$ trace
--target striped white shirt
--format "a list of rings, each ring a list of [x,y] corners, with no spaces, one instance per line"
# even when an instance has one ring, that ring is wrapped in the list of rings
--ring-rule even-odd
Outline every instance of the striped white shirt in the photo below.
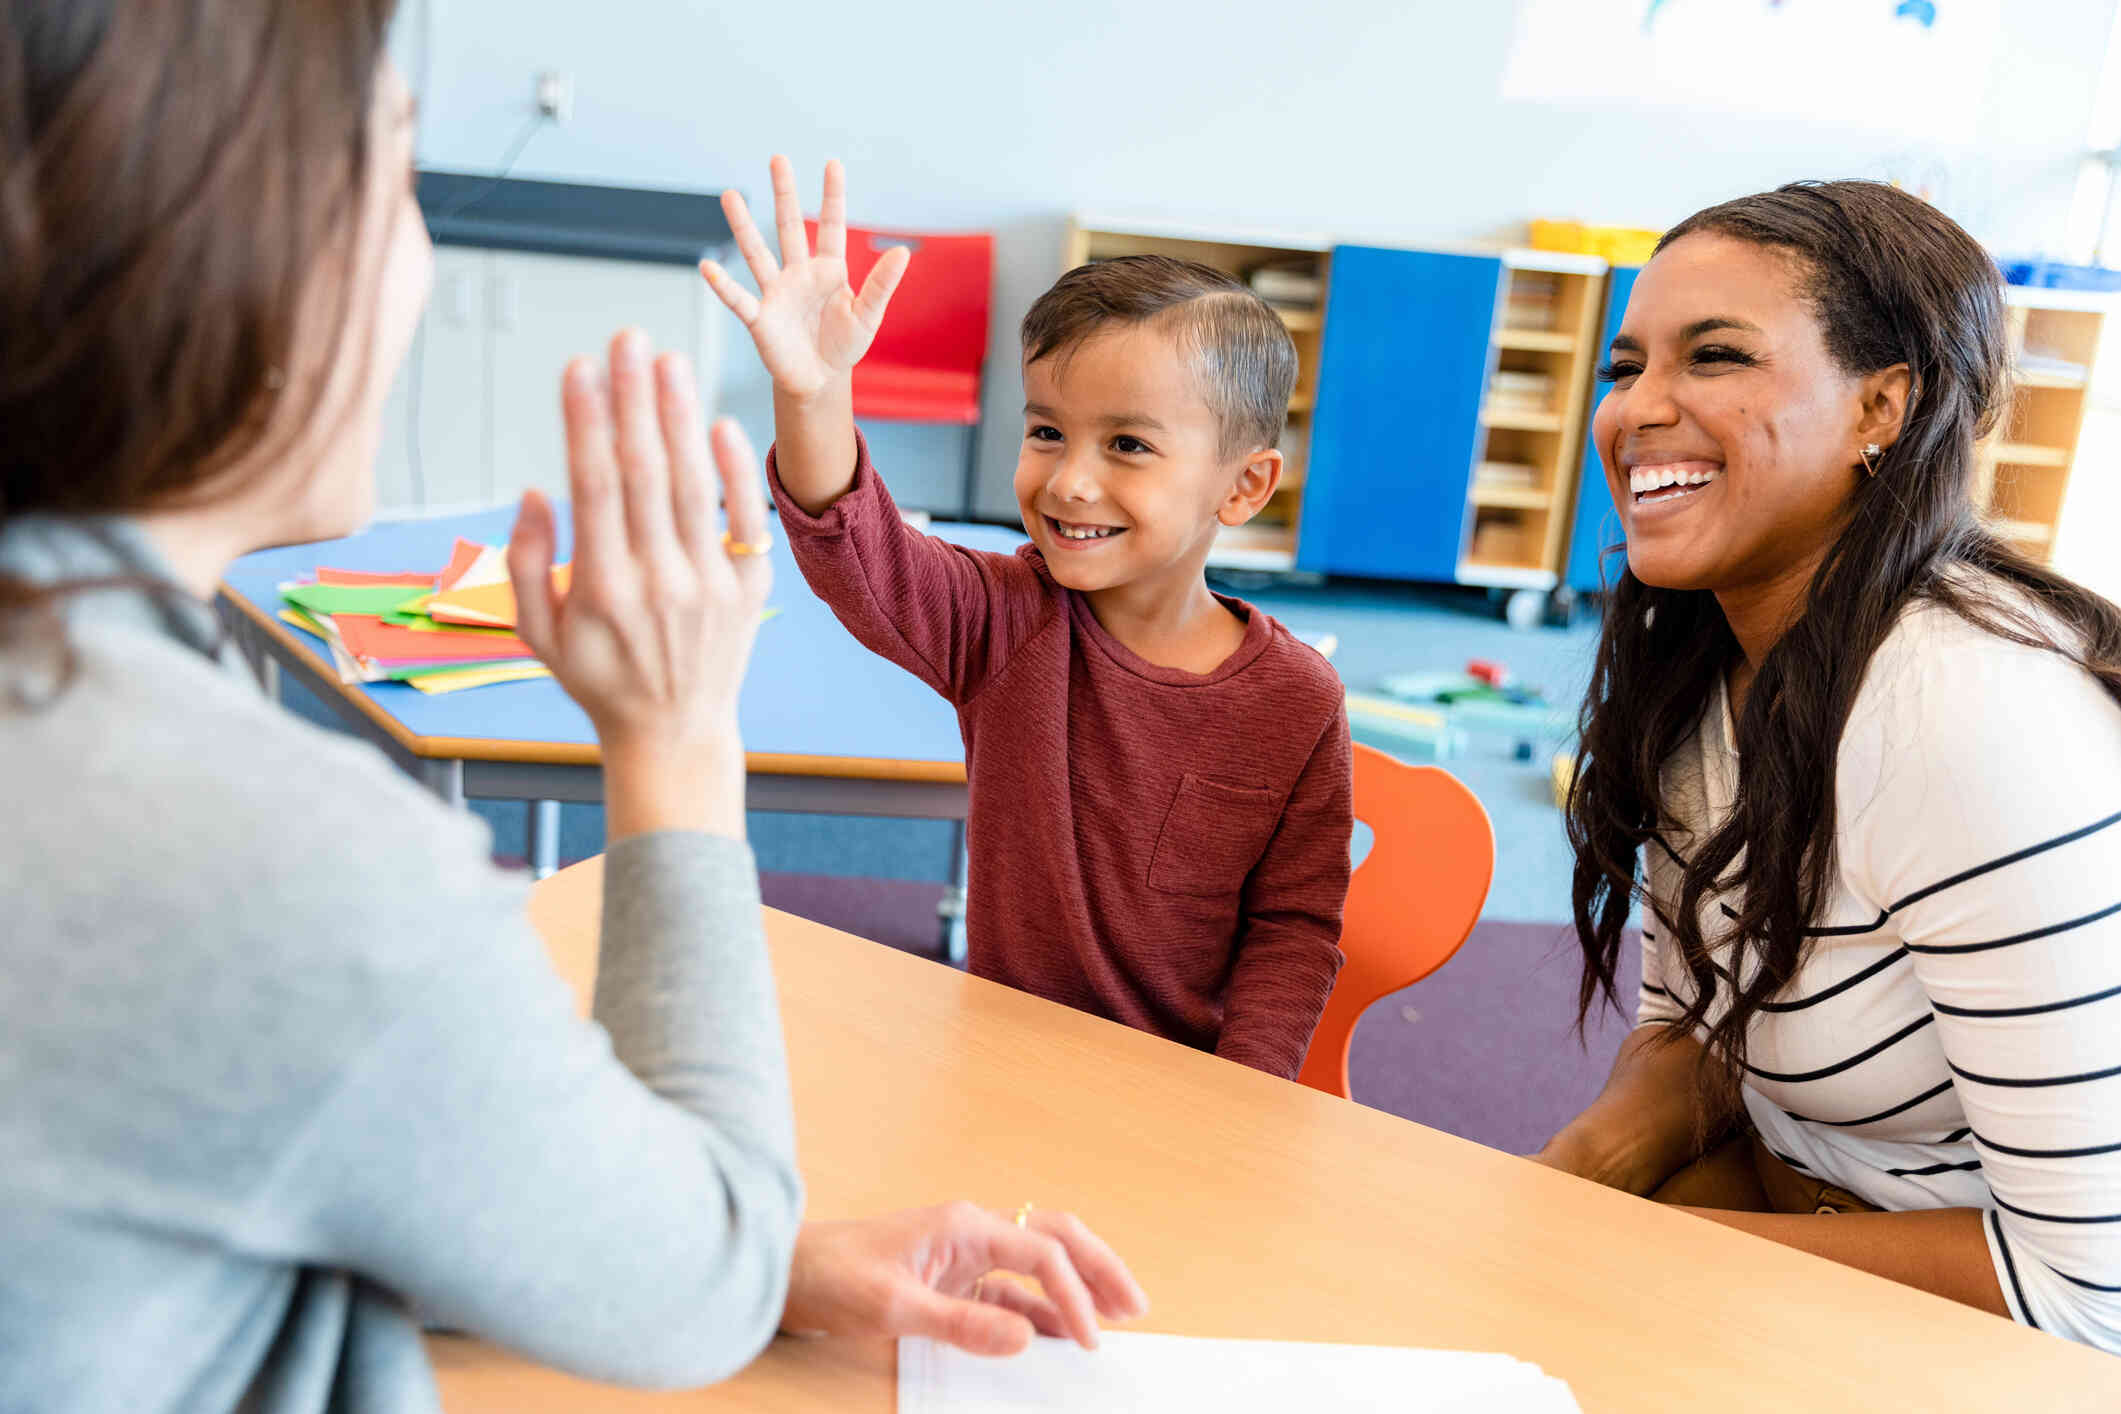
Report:
[[[2026,1324],[2121,1354],[2121,709],[2089,674],[2063,657],[2003,640],[1926,601],[1913,606],[1873,656],[1836,761],[1836,877],[1796,976],[1752,1022],[1744,1099],[1760,1136],[1787,1163],[1886,1209],[1981,1208],[1992,1260],[2012,1316]],[[1666,768],[1665,801],[1681,827],[1650,846],[1649,885],[1662,916],[1676,914],[1680,868],[1702,825],[1727,815],[1738,775],[1728,703],[1721,688],[1698,732]],[[1655,917],[1646,931],[1639,1022],[1674,1019],[1695,985]],[[1727,940],[1726,900],[1704,900],[1704,936],[1715,946]],[[1711,1015],[1721,1015],[1732,985],[1726,969]]]

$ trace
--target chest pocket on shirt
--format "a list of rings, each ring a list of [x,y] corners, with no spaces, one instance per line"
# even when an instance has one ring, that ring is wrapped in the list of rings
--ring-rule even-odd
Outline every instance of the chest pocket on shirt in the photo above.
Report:
[[[1162,826],[1149,867],[1148,882],[1159,890],[1180,895],[1213,896],[1235,893],[1259,859],[1278,820],[1279,797],[1274,792],[1188,773],[1184,776]]]

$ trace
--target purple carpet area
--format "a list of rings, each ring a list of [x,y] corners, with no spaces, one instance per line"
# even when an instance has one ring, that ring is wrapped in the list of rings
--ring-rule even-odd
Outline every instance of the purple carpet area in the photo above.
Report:
[[[1556,924],[1483,921],[1451,962],[1423,982],[1386,997],[1368,1011],[1356,1031],[1349,1060],[1354,1094],[1360,1102],[1508,1152],[1530,1152],[1589,1103],[1600,1088],[1630,1021],[1606,1007],[1595,1011],[1581,1041],[1573,1031],[1579,956],[1570,927]],[[940,884],[766,872],[761,885],[767,905],[930,958],[941,954]],[[1621,990],[1630,1019],[1639,973],[1639,940],[1631,931],[1621,947]]]

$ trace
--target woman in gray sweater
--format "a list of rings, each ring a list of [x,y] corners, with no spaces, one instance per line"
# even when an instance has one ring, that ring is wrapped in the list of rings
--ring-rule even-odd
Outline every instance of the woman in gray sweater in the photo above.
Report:
[[[409,189],[411,103],[382,53],[391,2],[16,0],[0,32],[0,782],[0,874],[7,881],[0,945],[0,1410],[408,1410],[436,1405],[418,1322],[455,1326],[596,1378],[667,1385],[709,1382],[741,1367],[777,1329],[927,1334],[995,1354],[1023,1346],[1034,1329],[1094,1343],[1096,1318],[1137,1314],[1143,1298],[1117,1257],[1065,1213],[1018,1226],[963,1204],[850,1223],[802,1225],[786,1073],[744,821],[735,701],[767,583],[766,512],[752,455],[732,425],[703,429],[689,369],[623,334],[605,372],[578,360],[563,386],[576,526],[572,592],[545,591],[555,532],[550,507],[528,496],[511,549],[525,635],[596,724],[605,758],[609,851],[595,1025],[579,1021],[525,919],[521,884],[491,868],[483,829],[434,803],[370,751],[284,715],[242,675],[208,603],[225,565],[246,550],[349,533],[367,517],[382,404],[426,295],[432,255]],[[1036,1274],[1045,1295],[978,1278],[992,1266]]]

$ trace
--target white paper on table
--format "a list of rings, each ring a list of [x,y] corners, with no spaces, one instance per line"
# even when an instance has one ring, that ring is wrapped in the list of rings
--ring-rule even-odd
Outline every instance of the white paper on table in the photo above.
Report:
[[[1413,1414],[1581,1414],[1567,1385],[1531,1364],[1500,1354],[1388,1347],[1213,1339],[1107,1331],[1094,1353],[1065,1340],[1041,1338],[1019,1357],[978,1357],[922,1338],[901,1338],[898,1351],[898,1414],[1055,1414],[1060,1411],[1138,1414],[1207,1407],[1224,1414],[1275,1414],[1294,1409],[1310,1414],[1389,1408]]]

